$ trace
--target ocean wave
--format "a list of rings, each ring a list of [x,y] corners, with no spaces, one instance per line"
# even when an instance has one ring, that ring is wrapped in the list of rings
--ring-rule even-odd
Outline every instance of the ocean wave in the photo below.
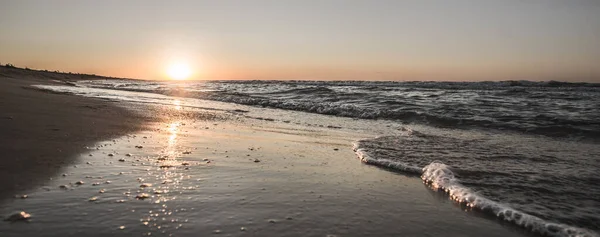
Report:
[[[321,86],[313,86],[315,87],[297,88],[286,90],[270,92],[267,94],[306,94],[317,93],[315,94],[324,93],[335,93],[335,91],[329,88]]]
[[[597,140],[600,136],[600,122],[596,121],[600,113],[597,106],[600,101],[600,84],[582,83],[514,81],[492,82],[377,82],[355,81],[219,81],[197,82],[137,82],[118,80],[103,80],[99,81],[79,81],[78,86],[128,91],[153,93],[181,97],[187,97],[256,106],[323,114],[350,118],[396,120],[407,124],[414,123],[447,128],[471,128],[504,130],[549,136]]]
[[[437,113],[426,112],[415,109],[386,109],[382,108],[361,106],[348,103],[333,103],[339,101],[339,99],[335,99],[323,101],[291,101],[268,98],[263,98],[247,95],[232,94],[228,95],[223,94],[213,95],[204,97],[208,99],[226,102],[291,110],[346,117],[365,119],[378,119],[399,120],[405,123],[415,123],[448,128],[472,127],[489,128],[537,134],[556,137],[567,136],[567,137],[578,136],[595,139],[600,137],[600,123],[587,120],[563,119],[546,116],[546,119],[540,119],[543,115],[539,115],[532,118],[524,116],[511,115],[509,120],[507,116],[499,115],[494,118],[490,117],[488,118],[474,115],[469,118],[467,113],[462,113],[460,117],[454,116],[455,113],[448,114],[443,112]]]

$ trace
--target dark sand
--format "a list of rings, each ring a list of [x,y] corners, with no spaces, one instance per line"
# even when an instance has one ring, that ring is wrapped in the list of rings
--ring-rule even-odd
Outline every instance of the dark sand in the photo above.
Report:
[[[69,81],[82,79],[80,75],[73,75],[0,67],[0,202],[15,195],[19,192],[32,187],[54,176],[64,167],[70,164],[78,154],[96,142],[113,138],[141,129],[147,119],[113,105],[113,102],[61,94],[55,94],[28,88],[33,84],[50,84],[65,83]]]

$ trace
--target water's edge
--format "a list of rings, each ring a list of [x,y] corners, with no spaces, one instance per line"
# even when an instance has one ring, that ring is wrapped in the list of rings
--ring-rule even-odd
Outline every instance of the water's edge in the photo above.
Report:
[[[495,217],[500,220],[543,236],[564,237],[577,237],[598,236],[597,234],[587,229],[574,227],[563,224],[550,222],[537,217],[512,208],[504,204],[493,201],[475,192],[461,184],[460,179],[456,178],[450,167],[443,163],[435,161],[424,167],[419,167],[402,162],[385,159],[378,159],[371,156],[367,150],[361,148],[361,140],[353,142],[353,149],[361,162],[410,175],[419,176],[427,186],[434,190],[447,194],[449,198],[459,204],[463,207],[479,211]]]

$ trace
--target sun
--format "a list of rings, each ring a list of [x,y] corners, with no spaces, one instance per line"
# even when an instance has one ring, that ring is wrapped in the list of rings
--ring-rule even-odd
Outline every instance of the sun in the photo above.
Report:
[[[187,64],[181,63],[175,63],[170,65],[167,69],[167,73],[170,78],[174,80],[184,80],[189,78],[191,74],[191,70]]]

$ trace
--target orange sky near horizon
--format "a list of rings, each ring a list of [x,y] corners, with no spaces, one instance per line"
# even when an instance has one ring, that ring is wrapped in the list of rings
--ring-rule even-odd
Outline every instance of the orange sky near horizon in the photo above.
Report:
[[[190,65],[191,79],[302,80],[433,80],[456,81],[487,80],[551,80],[600,82],[600,23],[600,4],[592,1],[483,1],[386,1],[338,0],[316,1],[227,0],[221,1],[175,1],[168,3],[161,1],[60,1],[24,0],[0,2],[0,21],[9,24],[0,24],[0,63],[11,63],[15,66],[143,79],[173,79],[168,76],[169,65],[180,63]]]

